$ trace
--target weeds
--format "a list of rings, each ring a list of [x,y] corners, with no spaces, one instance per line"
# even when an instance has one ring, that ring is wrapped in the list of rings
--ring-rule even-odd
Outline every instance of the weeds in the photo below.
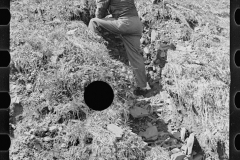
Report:
[[[11,23],[11,73],[10,77],[11,87],[11,96],[19,98],[24,108],[23,119],[19,121],[14,132],[16,136],[12,141],[10,153],[12,159],[70,159],[81,160],[86,159],[170,159],[168,150],[158,146],[154,147],[147,151],[146,144],[140,136],[134,134],[129,124],[129,109],[133,104],[128,103],[133,99],[131,88],[135,85],[131,68],[123,63],[111,58],[105,40],[99,40],[96,35],[87,29],[87,25],[90,19],[94,17],[95,1],[91,0],[85,1],[57,1],[39,0],[31,1],[11,1],[11,12],[12,16]],[[229,64],[229,31],[227,18],[228,12],[225,6],[230,6],[226,1],[216,2],[179,0],[174,2],[170,0],[152,4],[150,0],[144,1],[137,0],[136,4],[139,14],[144,25],[144,32],[143,37],[150,43],[152,29],[157,30],[156,41],[165,39],[176,44],[177,51],[168,51],[168,61],[162,72],[162,82],[164,89],[171,95],[177,110],[172,113],[170,120],[176,122],[174,127],[185,127],[196,133],[200,144],[206,155],[206,159],[217,159],[220,148],[228,155],[229,148],[228,139],[228,111],[230,75]],[[113,103],[109,108],[101,112],[92,111],[85,105],[83,97],[84,87],[96,80],[102,80],[108,82],[114,90],[115,96]],[[105,128],[109,124],[115,124],[123,128],[125,133],[121,140],[116,140],[112,133]],[[141,47],[150,47],[149,43],[144,43]],[[52,126],[56,127],[57,131],[49,131]],[[221,142],[225,149],[219,147]],[[74,34],[68,34],[75,29]],[[150,49],[151,54],[156,53]]]

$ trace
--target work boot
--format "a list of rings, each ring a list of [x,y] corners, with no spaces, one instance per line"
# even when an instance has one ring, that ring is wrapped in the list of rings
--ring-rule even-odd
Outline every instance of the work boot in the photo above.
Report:
[[[148,89],[142,89],[139,87],[138,87],[133,91],[135,92],[133,92],[135,96],[144,96],[144,97],[151,91]]]

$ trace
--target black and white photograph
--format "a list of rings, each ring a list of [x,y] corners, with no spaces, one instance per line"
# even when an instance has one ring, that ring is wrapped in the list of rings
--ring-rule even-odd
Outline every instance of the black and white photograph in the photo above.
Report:
[[[9,94],[11,98],[11,103],[9,109],[9,128],[11,143],[9,150],[10,160],[229,160],[229,125],[230,81],[230,0],[224,0],[55,0],[10,0],[10,57]]]

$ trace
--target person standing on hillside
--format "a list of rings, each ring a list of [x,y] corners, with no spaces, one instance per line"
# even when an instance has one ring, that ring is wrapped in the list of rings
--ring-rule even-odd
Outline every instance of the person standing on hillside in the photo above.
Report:
[[[120,35],[126,49],[127,55],[131,65],[134,69],[133,70],[134,76],[135,74],[137,84],[137,88],[133,91],[136,96],[145,96],[149,92],[148,87],[144,61],[143,57],[140,53],[140,39],[142,35],[143,30],[141,22],[135,5],[134,0],[96,0],[97,10],[96,8],[95,15],[96,17],[91,19],[89,23],[89,29],[101,36],[100,32],[101,28],[103,28],[114,34]],[[106,16],[110,14],[112,17]]]

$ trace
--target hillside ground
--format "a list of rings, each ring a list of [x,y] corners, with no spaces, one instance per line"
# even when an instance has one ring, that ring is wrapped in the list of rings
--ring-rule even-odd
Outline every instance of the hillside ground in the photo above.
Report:
[[[176,0],[170,0],[156,1],[154,5],[150,0],[136,0],[136,5],[144,27],[142,42],[141,46],[145,60],[149,83],[153,85],[154,93],[147,98],[143,99],[136,97],[132,94],[135,84],[134,77],[126,56],[124,47],[118,37],[104,31],[103,39],[99,39],[96,35],[88,30],[87,25],[90,19],[94,17],[95,5],[95,0],[51,0],[11,0],[11,62],[10,85],[10,93],[12,101],[10,109],[10,127],[11,139],[10,158],[16,160],[28,160],[32,159],[45,160],[49,159],[94,160],[112,159],[141,160],[175,159],[173,150],[179,150],[186,146],[185,142],[181,142],[176,135],[184,127],[189,133],[195,133],[195,138],[192,156],[196,160],[198,155],[207,160],[228,159],[229,155],[229,89],[230,85],[229,48],[229,1],[223,0],[218,1]],[[114,90],[115,96],[113,103],[109,108],[101,112],[97,112],[90,109],[85,105],[83,97],[84,87],[95,80],[101,80],[109,83]],[[177,50],[167,50],[167,61],[160,76],[158,66],[153,66],[151,62],[156,53],[157,43],[151,43],[152,39],[159,40],[164,40],[175,45]],[[110,124],[115,126],[122,135],[120,137],[110,129]],[[146,139],[150,134],[156,135],[155,139]],[[139,116],[140,111],[146,115]]]

